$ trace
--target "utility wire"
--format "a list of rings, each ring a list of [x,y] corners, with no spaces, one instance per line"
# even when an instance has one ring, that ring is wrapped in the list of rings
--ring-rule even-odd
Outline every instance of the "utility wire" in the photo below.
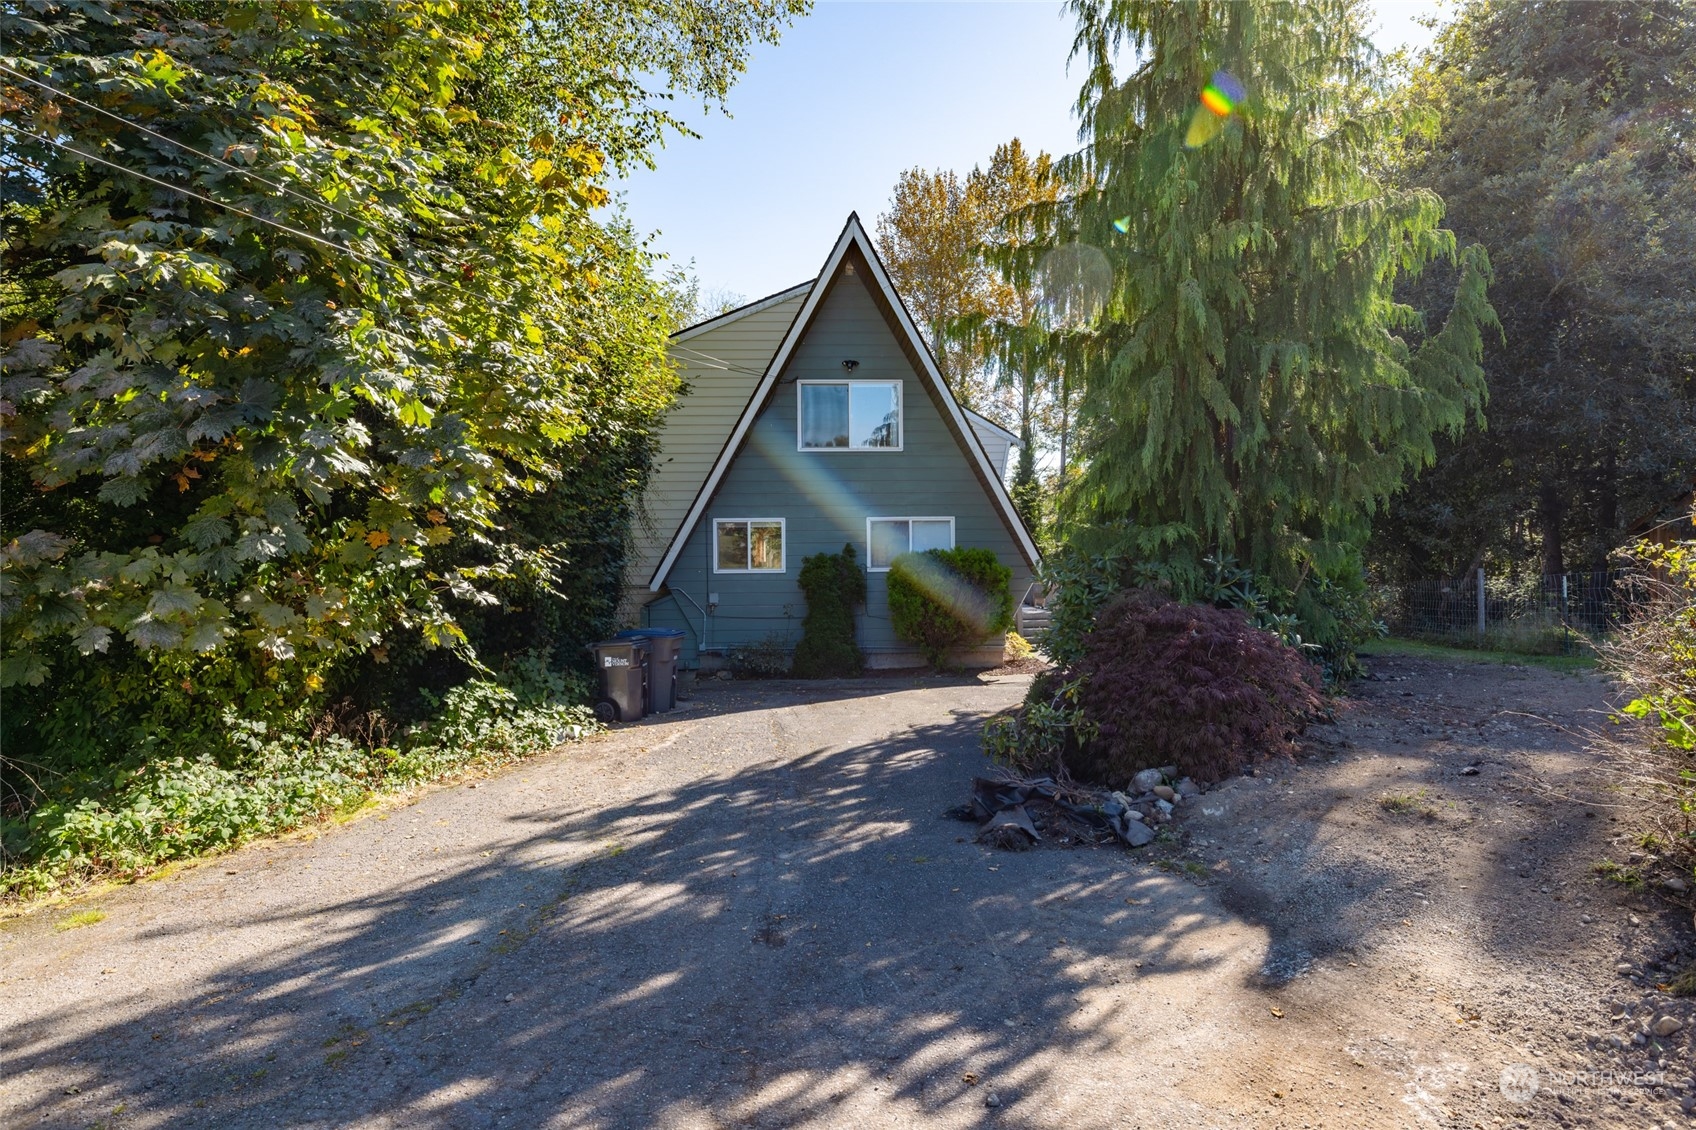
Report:
[[[251,169],[243,168],[215,155],[158,132],[136,121],[84,100],[52,85],[0,63],[0,71],[42,88],[52,94],[84,107],[154,138],[215,163],[239,175],[245,176],[279,192],[314,206],[324,208],[358,226],[379,226],[348,214],[327,201],[303,194],[263,176]]]
[[[244,216],[253,220],[360,260],[393,270],[425,285],[435,285],[442,282],[419,274],[389,260],[365,253],[239,207],[170,183],[40,134],[0,120],[0,125],[14,133],[48,144],[85,160],[97,163],[176,193]]]
[[[738,366],[718,357],[680,345],[672,345],[670,349],[681,354],[694,354],[694,359],[686,358],[692,364],[697,364],[702,367],[722,369],[757,376],[764,376],[764,371]]]
[[[139,122],[89,102],[50,84],[0,62],[0,71],[38,87],[56,96],[95,112],[165,143],[214,163],[240,176],[246,177],[276,191],[317,208],[322,208],[358,226],[382,227],[349,214],[325,200],[306,195],[261,175],[254,170],[238,166],[225,159],[159,132]],[[360,258],[371,259],[354,250],[233,206],[216,201],[54,141],[47,137],[36,135],[38,139],[90,160],[94,160],[169,189],[228,209],[291,233]],[[738,366],[715,356],[681,346],[674,346],[678,352],[693,354],[699,365],[763,377],[763,371]],[[433,282],[386,260],[372,259],[400,271],[421,282]]]
[[[354,249],[239,207],[173,184],[40,134],[0,120],[0,125],[14,133],[48,144],[85,160],[97,163],[176,193],[235,213],[349,256],[391,269],[425,285],[441,283],[392,262]],[[719,357],[683,346],[672,346],[677,352],[694,355],[684,359],[692,364],[760,377],[765,371],[735,365]],[[223,165],[229,164],[187,145],[180,146]],[[345,216],[326,202],[300,197],[310,203],[325,207]],[[227,166],[240,173],[248,172],[233,166]],[[272,183],[254,174],[250,174],[265,183]],[[0,63],[0,70],[11,70]],[[144,132],[154,132],[139,126]],[[172,140],[156,134],[166,141]]]
[[[243,168],[215,155],[154,130],[134,120],[87,101],[0,62],[0,72],[4,72],[163,142],[200,157],[314,207],[325,209],[357,226],[367,226],[369,222],[353,216],[324,200],[305,195],[247,168]],[[409,271],[389,261],[371,257],[344,246],[234,206],[192,192],[40,135],[31,136],[88,160],[92,160],[187,196],[221,207],[356,257],[379,263],[405,273],[417,281],[428,283],[434,281]],[[736,365],[716,356],[683,346],[673,346],[677,352],[694,355],[693,364],[762,377],[765,372]]]

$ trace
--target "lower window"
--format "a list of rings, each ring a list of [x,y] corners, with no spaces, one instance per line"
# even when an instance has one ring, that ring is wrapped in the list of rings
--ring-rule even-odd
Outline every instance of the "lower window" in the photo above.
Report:
[[[720,519],[715,521],[715,572],[784,572],[784,519]]]
[[[932,549],[952,549],[954,545],[954,519],[950,517],[908,517],[904,518],[869,518],[867,522],[868,567],[870,571],[887,571],[895,557],[910,551],[921,552]]]

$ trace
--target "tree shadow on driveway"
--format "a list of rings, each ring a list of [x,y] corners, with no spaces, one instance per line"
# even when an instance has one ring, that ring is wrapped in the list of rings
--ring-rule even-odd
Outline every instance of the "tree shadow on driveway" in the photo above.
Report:
[[[843,741],[801,755],[704,775],[600,808],[536,804],[499,811],[500,829],[427,877],[407,876],[368,895],[281,906],[258,926],[297,933],[305,912],[313,928],[298,944],[244,946],[195,983],[194,999],[130,999],[105,1019],[86,1004],[43,1013],[13,1028],[7,1071],[16,1081],[52,1077],[54,1091],[24,1086],[8,1104],[18,1124],[64,1116],[66,1081],[100,1103],[125,1102],[135,1123],[232,1127],[293,1125],[518,1126],[784,1125],[912,1118],[962,1125],[1049,1120],[1025,1105],[1072,1074],[1101,1076],[1099,1057],[1163,1057],[1167,1028],[1142,1022],[1127,998],[1142,977],[1222,971],[1259,935],[1224,918],[1197,887],[1151,871],[1117,848],[992,853],[970,841],[971,827],[940,818],[983,764],[978,735],[982,712],[959,712],[946,724],[883,726],[877,740],[857,741],[847,714]],[[200,931],[163,927],[138,943],[157,960],[211,943]],[[710,725],[681,739],[702,745],[741,738]]]

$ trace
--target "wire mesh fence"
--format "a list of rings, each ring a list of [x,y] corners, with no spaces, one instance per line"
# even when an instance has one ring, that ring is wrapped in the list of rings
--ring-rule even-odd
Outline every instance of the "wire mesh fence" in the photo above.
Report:
[[[1549,575],[1490,576],[1480,569],[1459,578],[1422,580],[1379,590],[1378,614],[1393,636],[1529,654],[1572,654],[1588,650],[1591,643],[1615,629],[1641,597],[1641,586],[1634,583],[1635,574],[1624,570],[1592,570]]]

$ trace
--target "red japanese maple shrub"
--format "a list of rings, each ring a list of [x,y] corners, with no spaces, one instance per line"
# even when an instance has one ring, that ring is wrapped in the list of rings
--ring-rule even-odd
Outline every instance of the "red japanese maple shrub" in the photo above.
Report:
[[[1081,743],[1069,743],[1064,757],[1074,777],[1120,788],[1140,769],[1176,764],[1179,774],[1206,785],[1241,771],[1254,761],[1290,753],[1296,736],[1321,705],[1318,670],[1271,632],[1255,627],[1243,611],[1177,602],[1152,591],[1128,592],[1103,609],[1085,639],[1085,653],[1069,674],[1082,677],[1078,706],[1082,716]]]

